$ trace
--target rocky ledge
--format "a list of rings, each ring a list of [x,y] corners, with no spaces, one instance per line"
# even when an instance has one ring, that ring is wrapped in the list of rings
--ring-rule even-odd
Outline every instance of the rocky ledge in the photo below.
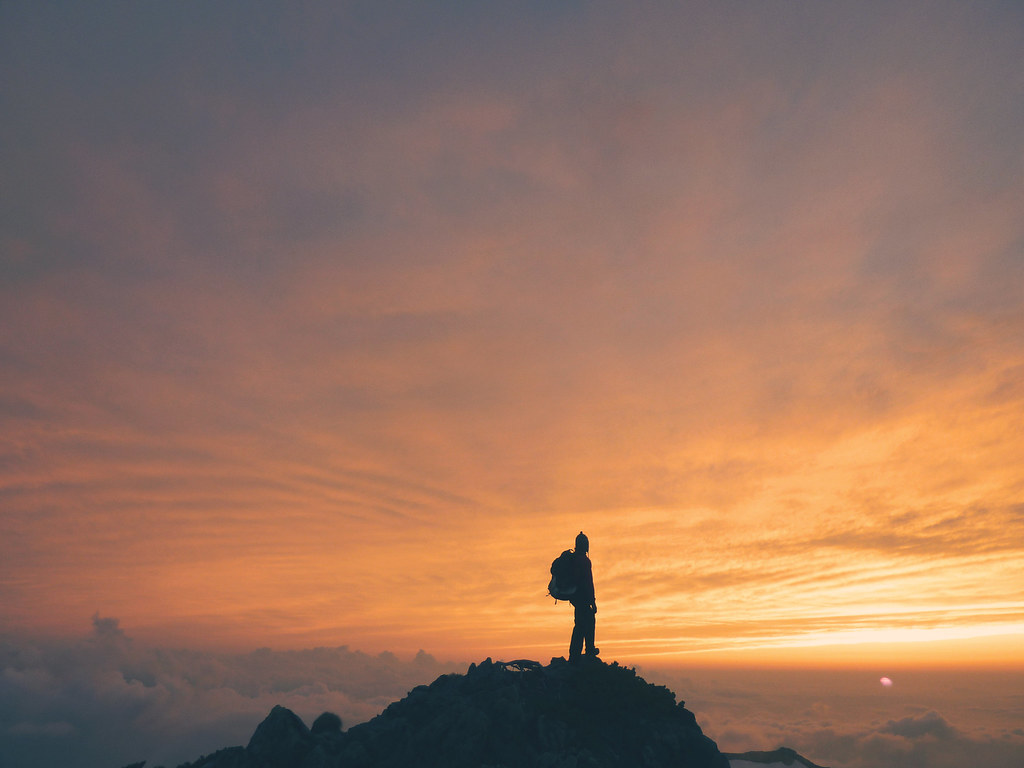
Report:
[[[479,768],[483,766],[514,768],[728,768],[729,764],[712,740],[703,734],[694,717],[668,688],[647,683],[631,669],[590,659],[577,665],[556,658],[546,667],[535,661],[491,662],[471,665],[466,674],[443,675],[428,686],[419,686],[371,720],[342,732],[338,717],[324,712],[309,729],[295,714],[277,706],[258,727],[247,746],[224,749],[179,768]]]

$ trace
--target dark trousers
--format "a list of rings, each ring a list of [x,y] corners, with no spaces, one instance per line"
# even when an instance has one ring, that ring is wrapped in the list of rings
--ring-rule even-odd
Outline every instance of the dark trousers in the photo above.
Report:
[[[574,604],[574,627],[572,633],[569,651],[570,659],[580,656],[585,643],[588,654],[592,653],[595,646],[595,629],[596,621],[593,607],[589,604]]]

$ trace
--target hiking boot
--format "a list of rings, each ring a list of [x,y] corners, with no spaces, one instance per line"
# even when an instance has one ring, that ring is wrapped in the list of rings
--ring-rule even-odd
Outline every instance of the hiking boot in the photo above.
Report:
[[[586,651],[587,656],[597,657],[599,655],[600,649],[596,647],[594,647]]]

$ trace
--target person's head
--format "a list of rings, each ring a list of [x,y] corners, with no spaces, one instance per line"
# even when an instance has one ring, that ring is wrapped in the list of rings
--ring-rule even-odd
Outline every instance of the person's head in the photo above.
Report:
[[[575,548],[576,552],[586,554],[589,550],[589,541],[586,535],[582,531],[576,536],[575,543]]]

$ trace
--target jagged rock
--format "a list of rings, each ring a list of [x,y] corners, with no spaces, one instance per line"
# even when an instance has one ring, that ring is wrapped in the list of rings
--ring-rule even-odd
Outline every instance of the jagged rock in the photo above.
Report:
[[[667,687],[650,685],[630,669],[592,659],[578,665],[554,658],[548,667],[526,660],[494,663],[489,659],[471,667],[465,675],[443,675],[428,686],[419,686],[375,718],[341,733],[329,712],[317,719],[312,732],[289,710],[276,706],[255,732],[248,746],[223,750],[183,768],[484,768],[633,768],[730,768],[714,742],[703,734],[694,717]]]
[[[251,738],[246,750],[255,760],[257,764],[269,768],[301,768],[305,757],[312,747],[309,730],[299,717],[286,708],[279,705],[273,708],[267,718],[259,725]]]
[[[406,698],[389,706],[379,717],[348,730],[338,768],[398,768],[410,765],[452,768],[489,765],[509,768],[543,766],[604,768],[614,766],[686,766],[690,768],[729,768],[713,741],[704,736],[694,718],[667,688],[648,684],[629,669],[595,661],[575,666],[557,658],[546,668],[535,662],[494,663],[489,659],[462,675],[444,675],[430,685],[414,689]]]

